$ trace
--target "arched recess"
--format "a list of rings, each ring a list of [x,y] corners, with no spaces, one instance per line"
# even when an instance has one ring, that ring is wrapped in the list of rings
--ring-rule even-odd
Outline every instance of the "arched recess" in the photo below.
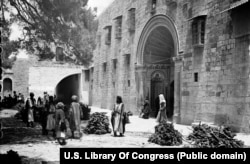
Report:
[[[173,40],[174,46],[174,55],[176,56],[179,50],[179,42],[178,35],[175,24],[174,23],[172,19],[165,15],[156,15],[149,20],[143,29],[143,30],[140,37],[137,48],[137,65],[143,65],[144,63],[144,52],[146,43],[152,31],[156,30],[161,28],[161,29],[165,28],[169,36],[171,36]]]
[[[8,78],[5,78],[3,81],[3,92],[4,96],[6,96],[10,94],[12,94],[12,90],[13,86],[12,83],[12,79]]]
[[[57,101],[63,102],[65,104],[69,104],[71,103],[71,99],[72,95],[77,95],[79,100],[81,97],[81,74],[74,74],[69,76],[68,76],[61,80],[56,86],[55,90],[55,94],[57,98]]]
[[[173,22],[170,18],[165,15],[156,15],[149,20],[145,26],[142,32],[138,43],[137,52],[136,74],[137,100],[138,104],[141,104],[143,100],[147,97],[150,99],[152,109],[151,115],[156,116],[158,111],[156,103],[157,103],[157,94],[162,93],[165,97],[167,101],[167,109],[171,114],[167,116],[172,119],[174,107],[174,64],[173,59],[177,54],[179,50],[179,44],[177,31],[175,26]],[[156,71],[160,71],[165,75],[163,79],[157,81],[152,77],[152,73]]]

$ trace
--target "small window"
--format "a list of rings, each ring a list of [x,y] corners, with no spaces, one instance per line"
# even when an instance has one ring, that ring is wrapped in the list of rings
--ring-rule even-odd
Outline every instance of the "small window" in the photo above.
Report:
[[[115,82],[113,82],[113,87],[115,87]]]
[[[0,44],[2,44],[2,31],[0,29]]]
[[[0,80],[2,80],[2,68],[0,66]],[[2,63],[1,64],[2,66]]]
[[[90,78],[90,71],[89,70],[85,70],[85,81],[87,81],[88,82]]]
[[[64,61],[64,57],[63,48],[61,47],[56,47],[56,61]]]
[[[129,10],[129,30],[130,32],[134,32],[135,30],[135,8],[133,8]]]
[[[156,8],[157,0],[152,0],[151,8],[151,12],[153,15],[156,11]]]
[[[120,16],[116,18],[116,23],[115,21],[116,26],[115,31],[116,29],[115,34],[116,39],[121,39],[122,37],[122,16]]]
[[[198,17],[193,21],[192,26],[192,39],[193,45],[203,45],[205,41],[205,18],[204,16],[202,17]]]
[[[106,73],[107,69],[107,63],[105,63],[107,62],[103,63],[103,72]]]
[[[130,54],[126,54],[125,57],[125,64],[128,66],[130,66],[130,57],[131,55]]]
[[[116,70],[117,68],[117,59],[113,59],[113,69]]]
[[[128,80],[128,87],[130,87],[130,80]]]
[[[105,27],[106,31],[105,42],[106,45],[110,45],[111,43],[111,36],[112,30],[112,26],[107,26]]]
[[[199,73],[194,73],[194,82],[198,82],[199,79],[198,74]]]

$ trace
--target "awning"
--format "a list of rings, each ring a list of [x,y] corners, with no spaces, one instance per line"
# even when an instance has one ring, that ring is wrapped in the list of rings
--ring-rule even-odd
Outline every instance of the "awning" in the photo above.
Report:
[[[221,13],[225,12],[240,6],[248,2],[250,0],[241,0],[237,1],[233,3],[231,3],[230,7],[227,9],[222,11]]]
[[[107,25],[102,29],[107,29],[113,27],[111,25]]]
[[[191,18],[188,19],[188,21],[193,20],[195,18],[203,16],[207,16],[208,10],[203,10],[205,11],[200,12]]]

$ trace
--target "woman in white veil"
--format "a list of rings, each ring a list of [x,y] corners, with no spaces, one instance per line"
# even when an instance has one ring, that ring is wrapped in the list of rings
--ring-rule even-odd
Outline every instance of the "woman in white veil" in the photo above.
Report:
[[[165,98],[163,94],[160,94],[159,97],[160,102],[158,103],[160,103],[160,107],[156,120],[158,123],[167,122],[166,107],[166,102]]]

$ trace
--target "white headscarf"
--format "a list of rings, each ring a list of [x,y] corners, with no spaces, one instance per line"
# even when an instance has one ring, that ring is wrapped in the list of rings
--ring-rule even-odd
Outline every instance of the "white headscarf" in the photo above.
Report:
[[[159,97],[160,101],[160,105],[162,103],[166,103],[166,102],[165,98],[163,94],[160,94]]]

